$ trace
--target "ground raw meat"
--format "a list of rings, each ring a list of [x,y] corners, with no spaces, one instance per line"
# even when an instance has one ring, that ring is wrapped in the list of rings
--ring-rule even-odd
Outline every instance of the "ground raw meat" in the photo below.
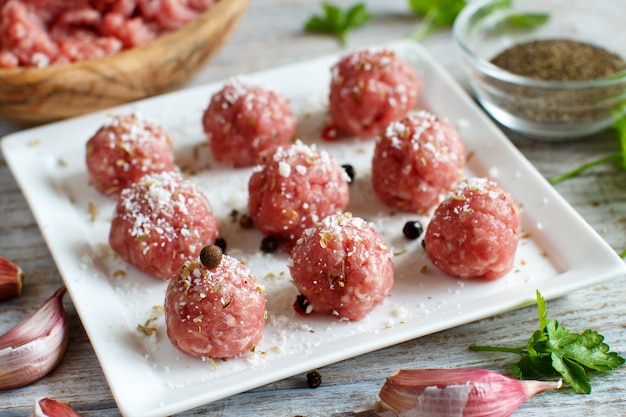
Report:
[[[148,174],[121,192],[117,204],[109,235],[109,245],[123,259],[142,271],[159,278],[166,279],[172,276],[186,260],[196,258],[204,246],[214,243],[218,233],[217,221],[212,213],[208,199],[191,181],[185,180],[176,173],[172,171],[154,174]]]
[[[318,151],[314,145],[309,146],[299,141],[292,145],[278,148],[271,158],[255,168],[249,181],[249,200],[248,205],[249,215],[258,229],[265,235],[274,237],[283,242],[293,243],[300,237],[303,231],[328,215],[343,211],[349,202],[349,178],[344,169],[325,151]]]
[[[186,261],[179,271],[169,282],[165,297],[165,318],[168,337],[178,349],[188,354],[201,357],[224,358],[236,356],[253,348],[262,338],[265,323],[266,303],[264,289],[251,274],[247,267],[234,258],[223,255],[220,264],[212,270],[196,260]]]
[[[177,169],[174,158],[171,136],[158,124],[144,119],[137,112],[129,115],[115,115],[96,132],[88,141],[86,145],[86,165],[90,183],[101,192],[108,195],[116,195],[124,188],[137,181],[146,174],[173,170]]]
[[[490,280],[500,278],[512,269],[519,240],[521,225],[521,217],[518,207],[510,194],[499,188],[497,184],[484,178],[471,178],[461,182],[456,190],[447,197],[437,208],[427,228],[425,239],[426,253],[434,265],[449,275],[461,278],[485,278]]]
[[[113,54],[124,49],[147,43],[164,33],[181,27],[213,4],[217,0],[0,0],[0,68],[26,66],[45,67],[49,65],[73,62],[97,58]]]
[[[394,209],[421,214],[426,214],[443,200],[446,195],[453,189],[460,180],[465,162],[465,149],[461,139],[456,130],[451,125],[424,111],[410,113],[407,117],[389,124],[384,133],[377,140],[372,163],[372,181],[375,192],[383,202]]]
[[[220,162],[237,167],[254,165],[262,161],[263,155],[270,154],[279,146],[289,144],[294,137],[296,126],[296,119],[291,111],[288,101],[280,93],[264,87],[245,82],[239,79],[234,79],[225,85],[222,89],[212,96],[210,103],[204,113],[202,119],[203,129],[206,134],[215,158]]]
[[[329,216],[311,228],[307,229],[291,251],[290,273],[296,285],[314,311],[324,314],[330,314],[350,320],[361,320],[388,296],[392,288],[394,280],[394,269],[391,249],[386,244],[382,236],[367,221],[347,213]]]
[[[394,52],[384,49],[380,50],[360,49],[345,56],[331,68],[331,79],[329,101],[329,111],[331,119],[331,127],[341,133],[362,138],[374,137],[382,133],[388,124],[405,116],[416,104],[422,89],[422,80],[410,65],[398,58]]]

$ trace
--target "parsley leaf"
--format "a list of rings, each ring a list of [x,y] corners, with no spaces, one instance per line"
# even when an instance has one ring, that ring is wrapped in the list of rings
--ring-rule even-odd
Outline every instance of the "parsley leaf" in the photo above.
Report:
[[[619,152],[608,155],[584,164],[577,168],[566,173],[550,178],[548,183],[555,185],[566,180],[577,176],[581,174],[585,171],[596,166],[615,160],[617,160],[621,168],[626,171],[626,114],[624,114],[613,123],[613,128],[618,136],[621,150]],[[622,257],[626,256],[626,250],[622,255]],[[620,111],[624,112],[626,109],[622,108]]]
[[[418,30],[409,37],[415,40],[420,40],[431,34],[439,28],[452,25],[459,14],[467,4],[467,0],[408,0],[410,8],[416,13],[424,17]],[[546,23],[549,19],[549,14],[545,13],[516,13],[505,16],[499,23],[502,26],[521,29],[528,29],[537,27]],[[481,19],[498,10],[510,8],[513,6],[512,0],[500,0],[482,8],[476,18]]]
[[[507,352],[519,355],[522,359],[508,368],[520,379],[537,379],[541,377],[562,377],[576,392],[587,394],[591,392],[590,380],[586,370],[589,369],[604,372],[616,369],[625,364],[625,359],[614,352],[610,352],[609,347],[604,341],[604,337],[593,330],[587,329],[581,335],[573,332],[560,325],[556,320],[547,318],[547,305],[538,290],[536,294],[540,328],[533,333],[526,346],[516,348],[483,346],[470,346],[469,350],[478,351]]]
[[[518,28],[528,29],[537,27],[542,25],[546,23],[549,19],[549,14],[545,13],[520,13],[518,14],[512,14],[507,16],[504,21],[507,25]]]
[[[418,40],[425,38],[439,28],[451,25],[466,4],[466,0],[409,0],[409,7],[416,13],[424,17],[419,29],[410,36],[411,39]]]
[[[359,3],[345,10],[335,5],[328,3],[322,3],[322,8],[324,12],[324,16],[314,15],[305,23],[305,30],[313,32],[336,34],[340,39],[342,45],[346,45],[347,41],[347,36],[349,32],[363,25],[373,17],[364,4]]]

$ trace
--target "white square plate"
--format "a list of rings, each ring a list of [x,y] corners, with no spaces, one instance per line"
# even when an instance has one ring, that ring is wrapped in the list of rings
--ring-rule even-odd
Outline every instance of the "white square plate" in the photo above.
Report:
[[[247,182],[251,169],[226,169],[213,161],[200,123],[203,110],[221,83],[186,90],[10,135],[2,141],[3,152],[33,211],[91,341],[122,414],[135,417],[166,416],[334,362],[533,303],[538,288],[547,299],[624,274],[624,262],[553,189],[444,70],[416,42],[402,41],[386,45],[417,69],[425,84],[421,106],[451,122],[459,131],[471,155],[465,176],[489,176],[510,192],[522,207],[525,236],[520,243],[514,270],[498,281],[462,281],[446,276],[429,264],[419,241],[407,241],[402,235],[402,226],[408,219],[420,219],[426,225],[429,218],[391,213],[372,193],[370,167],[373,141],[344,140],[331,143],[322,141],[318,135],[325,121],[330,68],[340,57],[333,56],[250,75],[245,78],[273,88],[287,96],[299,120],[298,137],[330,152],[340,163],[351,163],[356,171],[349,211],[372,222],[395,250],[396,278],[391,296],[366,318],[358,322],[338,321],[334,317],[300,316],[291,308],[298,292],[290,281],[286,253],[264,254],[259,251],[261,236],[256,230],[243,230],[230,216],[232,210],[246,213]],[[86,142],[107,119],[107,114],[125,114],[135,111],[162,124],[174,139],[177,162],[197,182],[211,200],[230,254],[244,260],[266,289],[268,317],[264,338],[254,351],[235,359],[217,363],[187,356],[174,349],[166,335],[162,313],[152,308],[163,304],[165,283],[129,267],[108,249],[107,237],[115,202],[88,186],[84,158]],[[149,338],[136,329],[154,314],[157,332]]]

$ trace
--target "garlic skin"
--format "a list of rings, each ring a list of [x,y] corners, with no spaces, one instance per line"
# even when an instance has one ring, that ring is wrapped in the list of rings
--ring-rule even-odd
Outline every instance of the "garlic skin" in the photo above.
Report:
[[[16,388],[27,385],[41,378],[51,371],[60,361],[66,349],[68,340],[68,331],[65,310],[63,304],[63,297],[67,289],[63,286],[56,291],[38,310],[0,337],[0,390]]]
[[[67,403],[48,398],[39,398],[36,402],[34,406],[29,413],[28,417],[81,417],[81,414],[78,413]]]
[[[24,278],[24,274],[21,268],[6,258],[0,256],[0,301],[6,300],[13,297],[18,296],[21,294],[22,283]]]
[[[507,417],[514,413],[527,399],[539,393],[560,388],[562,381],[533,381],[510,378],[495,372],[483,369],[423,369],[419,370],[401,370],[388,378],[379,393],[380,400],[376,405],[376,411],[394,417]]]

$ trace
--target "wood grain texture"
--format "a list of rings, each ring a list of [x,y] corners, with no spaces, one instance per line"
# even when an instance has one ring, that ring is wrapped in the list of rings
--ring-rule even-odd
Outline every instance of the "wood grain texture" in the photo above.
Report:
[[[174,90],[190,80],[223,46],[231,36],[248,7],[249,0],[220,0],[190,23],[177,31],[170,32],[145,45],[123,51],[104,58],[63,65],[53,65],[43,69],[31,68],[0,69],[0,117],[25,125],[40,124],[86,113]]]
[[[182,413],[180,417],[204,416],[327,417],[337,412],[371,407],[386,377],[400,368],[421,367],[481,367],[503,372],[515,359],[506,355],[471,352],[466,348],[472,344],[523,344],[537,326],[536,307],[526,307],[420,338],[321,368],[323,383],[318,389],[308,389],[304,373]],[[300,61],[344,50],[334,37],[305,34],[300,30],[306,18],[320,10],[318,2],[303,0],[253,0],[238,29],[228,43],[185,87],[221,80],[232,76]],[[27,275],[22,297],[0,304],[0,333],[5,331],[43,302],[62,282],[45,243],[19,188],[2,158],[0,165],[0,254],[22,265]],[[100,367],[70,299],[65,297],[71,324],[69,350],[60,365],[47,377],[28,387],[0,393],[0,417],[24,417],[37,397],[46,396],[69,402],[86,417],[115,417],[120,415]],[[626,173],[615,164],[607,164],[556,186],[557,190],[616,251],[626,250]],[[590,327],[602,333],[613,350],[626,355],[626,276],[548,302],[550,315],[572,330],[581,331]],[[592,376],[593,391],[591,395],[577,395],[567,390],[542,394],[530,400],[515,413],[515,417],[626,416],[626,367],[614,372]],[[594,158],[617,151],[619,145],[615,136],[609,131],[581,141],[554,144],[527,139],[505,130],[506,134],[546,178],[562,173]],[[409,12],[405,0],[365,1],[375,16],[374,20],[348,37],[348,47],[369,45],[405,37],[417,27],[419,20]],[[457,60],[449,31],[441,31],[423,41],[423,45],[467,90],[468,82]],[[0,120],[0,135],[19,130],[16,125]],[[349,0],[334,1],[344,7],[354,3]]]

